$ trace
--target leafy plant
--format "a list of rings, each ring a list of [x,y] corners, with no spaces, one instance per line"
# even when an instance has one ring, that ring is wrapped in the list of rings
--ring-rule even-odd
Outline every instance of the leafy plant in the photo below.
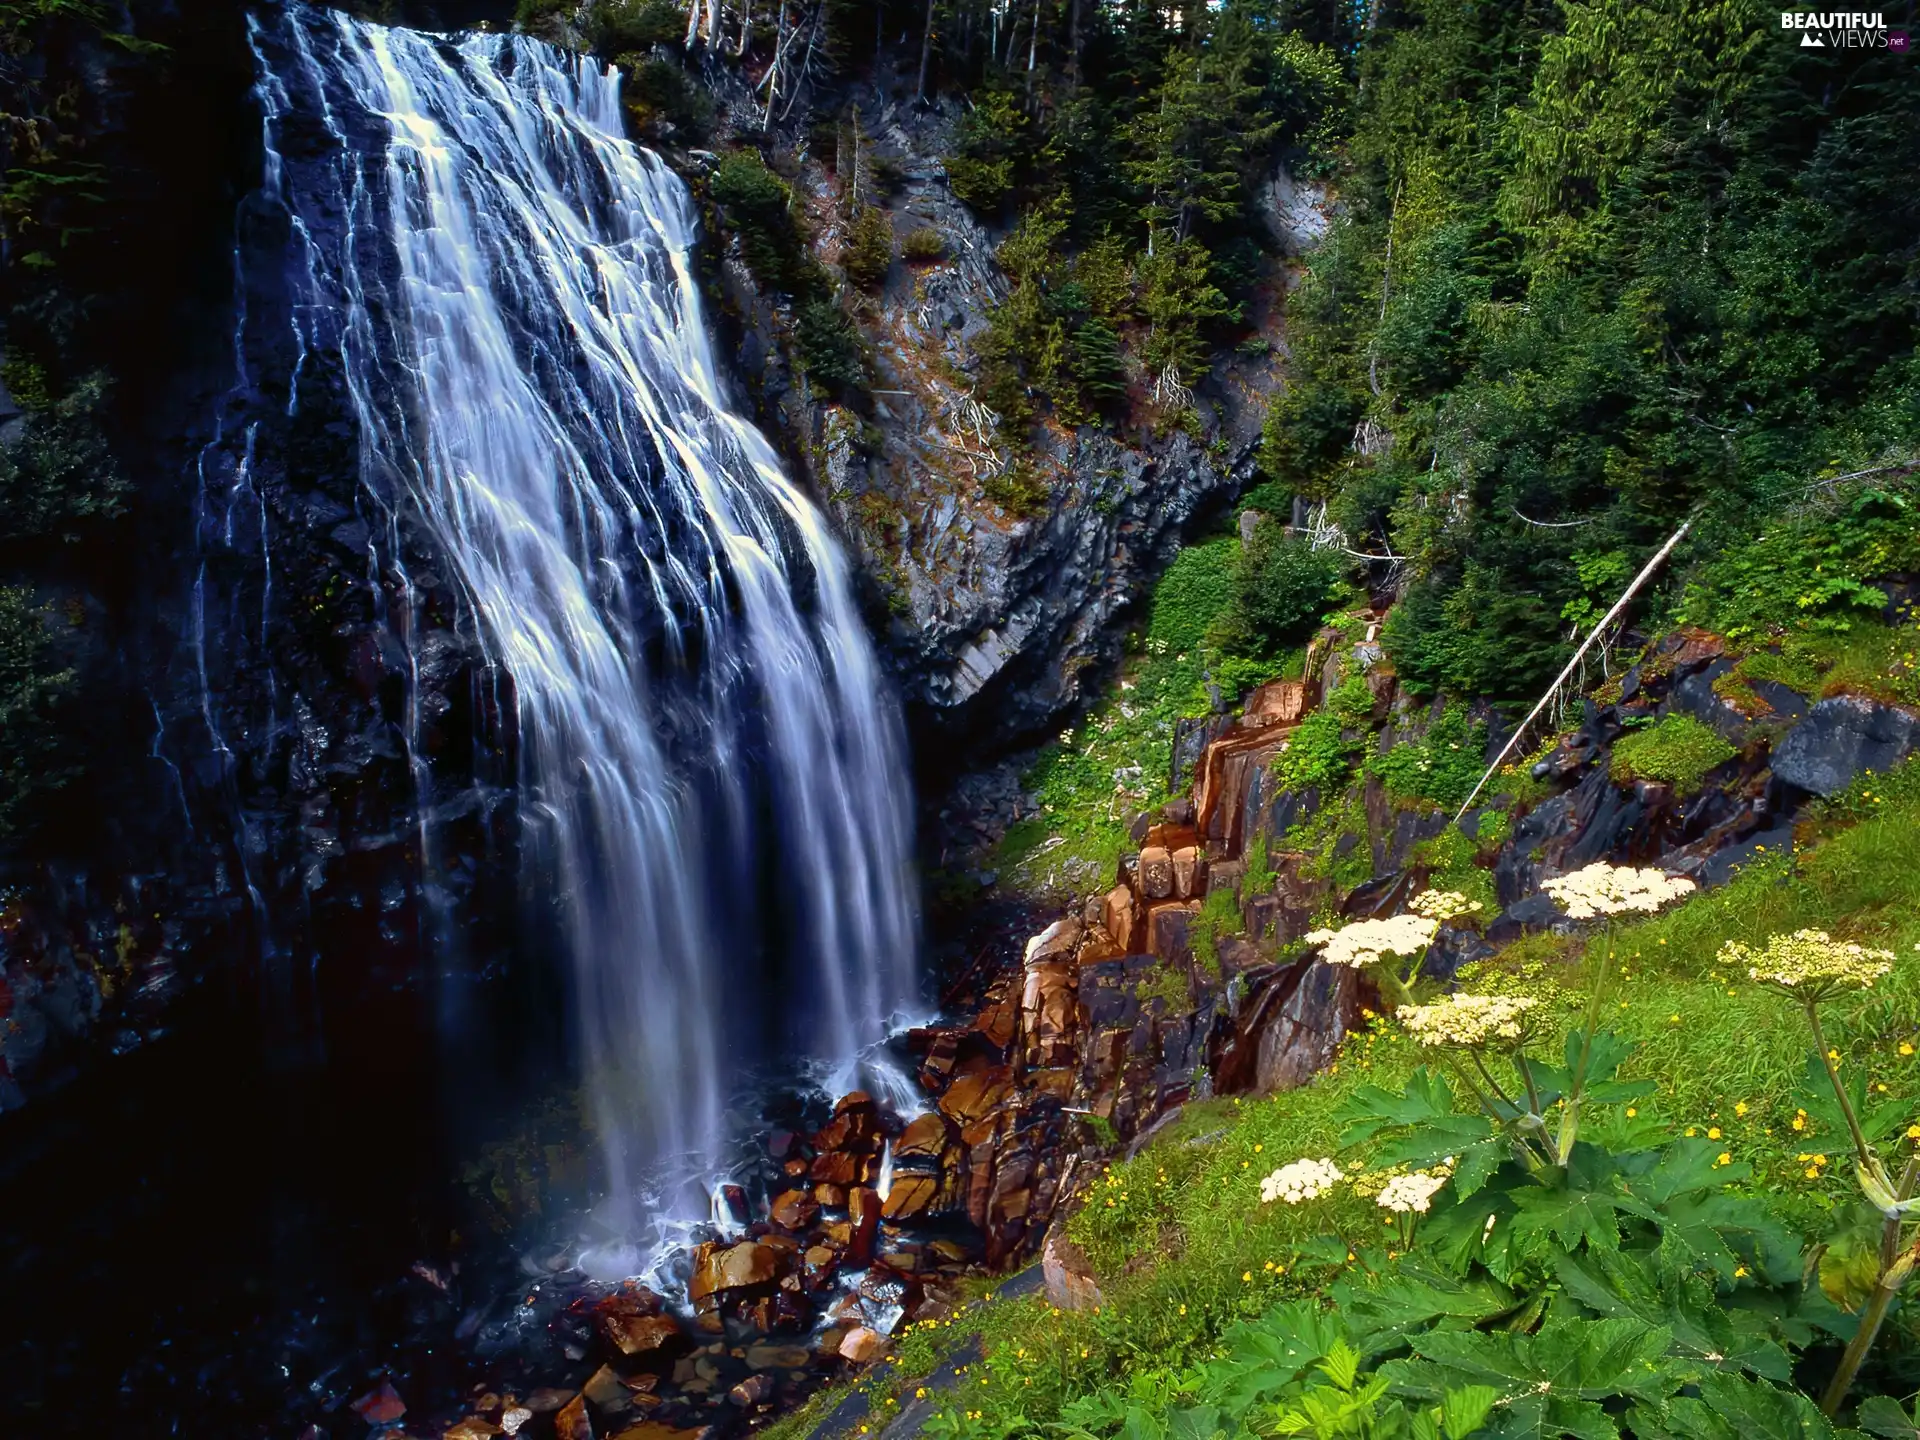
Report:
[[[1710,771],[1739,754],[1737,749],[1692,715],[1676,711],[1659,718],[1653,725],[1624,734],[1611,748],[1610,775],[1618,783],[1652,779],[1672,786],[1682,796],[1698,791]]]

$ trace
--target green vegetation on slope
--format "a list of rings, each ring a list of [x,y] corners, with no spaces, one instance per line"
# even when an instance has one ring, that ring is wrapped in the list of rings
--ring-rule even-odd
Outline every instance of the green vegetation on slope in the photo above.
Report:
[[[1397,1025],[1378,1018],[1310,1085],[1269,1099],[1196,1104],[1134,1160],[1109,1165],[1070,1231],[1096,1264],[1107,1302],[1095,1313],[1057,1313],[1039,1299],[979,1303],[950,1320],[913,1328],[901,1346],[899,1377],[921,1376],[968,1335],[981,1337],[987,1352],[948,1400],[942,1432],[986,1436],[1111,1432],[1134,1407],[1156,1426],[1194,1402],[1249,1340],[1249,1332],[1290,1333],[1334,1291],[1342,1316],[1380,1305],[1376,1291],[1445,1293],[1457,1319],[1500,1334],[1481,1281],[1474,1300],[1430,1273],[1447,1262],[1418,1248],[1407,1256],[1394,1218],[1351,1187],[1311,1206],[1261,1202],[1261,1178],[1295,1158],[1331,1156],[1367,1172],[1377,1145],[1342,1145],[1356,1099],[1368,1085],[1402,1093],[1424,1059]],[[1721,947],[1813,926],[1895,952],[1895,970],[1876,988],[1830,1005],[1825,1029],[1843,1075],[1857,1075],[1872,1108],[1892,1119],[1888,1152],[1902,1161],[1915,1147],[1905,1127],[1920,1120],[1920,875],[1911,864],[1911,837],[1920,821],[1920,765],[1869,777],[1818,810],[1800,853],[1759,856],[1729,884],[1617,932],[1617,972],[1601,1007],[1605,1027],[1632,1048],[1619,1074],[1623,1098],[1594,1105],[1586,1124],[1605,1155],[1668,1155],[1705,1176],[1700,1204],[1740,1205],[1763,1226],[1834,1243],[1823,1280],[1845,1296],[1862,1217],[1844,1128],[1797,1009],[1730,970]],[[1540,934],[1510,947],[1461,976],[1476,991],[1533,996],[1546,1016],[1533,1048],[1550,1054],[1579,1019],[1603,943]],[[1799,1258],[1777,1238],[1768,1254],[1739,1262],[1687,1304],[1767,1315],[1798,1287]],[[1891,1321],[1866,1389],[1912,1389],[1916,1337],[1904,1310]],[[1802,1349],[1849,1324],[1811,1291],[1798,1302],[1807,1319],[1751,1337]],[[1549,1294],[1547,1307],[1510,1314],[1522,1333],[1568,1308]],[[1237,1412],[1264,1434],[1274,1411]],[[1586,1256],[1590,1241],[1568,1235],[1563,1251]]]

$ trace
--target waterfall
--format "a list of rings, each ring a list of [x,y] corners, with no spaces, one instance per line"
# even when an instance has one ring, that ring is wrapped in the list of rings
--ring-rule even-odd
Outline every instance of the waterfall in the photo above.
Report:
[[[449,580],[513,700],[527,871],[549,894],[570,963],[578,1030],[614,1197],[624,1203],[663,1169],[689,1179],[719,1163],[728,1075],[776,1050],[825,1071],[844,1067],[917,1003],[909,809],[900,726],[856,610],[846,559],[767,441],[726,397],[690,266],[697,225],[687,187],[655,156],[625,139],[615,71],[520,36],[422,34],[296,6],[250,23],[267,134],[267,183],[286,210],[296,350],[287,411],[305,404],[319,355],[338,354],[368,505],[388,521],[381,565],[430,564]]]

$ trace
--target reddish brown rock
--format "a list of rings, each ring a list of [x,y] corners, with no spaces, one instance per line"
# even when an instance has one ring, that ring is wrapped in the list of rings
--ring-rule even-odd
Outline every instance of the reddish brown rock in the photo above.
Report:
[[[584,1396],[577,1396],[560,1408],[555,1418],[555,1440],[595,1440],[592,1424],[587,1412]]]
[[[504,1433],[501,1427],[479,1416],[465,1417],[442,1431],[442,1440],[486,1440]]]
[[[674,1345],[683,1338],[677,1322],[669,1315],[640,1315],[613,1314],[601,1316],[602,1329],[609,1341],[625,1355],[652,1355]]]
[[[794,1189],[783,1192],[774,1199],[770,1208],[770,1217],[774,1223],[789,1231],[798,1232],[806,1230],[819,1215],[820,1206],[806,1191]]]
[[[804,1275],[807,1280],[816,1284],[831,1276],[838,1266],[839,1253],[831,1246],[817,1245],[808,1249],[804,1255]]]
[[[819,1205],[826,1208],[844,1208],[847,1202],[847,1193],[844,1187],[827,1184],[821,1184],[814,1187],[813,1199]]]
[[[1041,933],[1030,938],[1025,946],[1023,964],[1028,967],[1049,962],[1070,960],[1076,952],[1082,938],[1083,926],[1080,920],[1069,917],[1056,921]]]
[[[975,1072],[961,1077],[953,1083],[939,1101],[940,1110],[962,1126],[973,1124],[993,1114],[1006,1098],[1011,1086],[1011,1079],[1007,1071],[1001,1069]]]
[[[378,1388],[352,1402],[351,1409],[370,1425],[376,1426],[396,1423],[406,1412],[407,1406],[389,1382],[383,1382]]]
[[[865,1265],[871,1259],[884,1207],[878,1192],[870,1187],[857,1187],[849,1193],[849,1239],[847,1244],[846,1263],[851,1266]]]
[[[852,1363],[859,1365],[866,1364],[880,1354],[886,1347],[885,1338],[875,1331],[862,1326],[857,1326],[848,1332],[841,1341],[838,1354]]]
[[[917,1117],[909,1123],[894,1145],[894,1156],[896,1164],[918,1161],[937,1163],[949,1143],[950,1130],[947,1120],[939,1113],[930,1111]]]
[[[972,1028],[996,1050],[1004,1051],[1011,1041],[1016,1029],[1018,1018],[1017,1008],[1010,995],[1002,991],[977,1015]]]
[[[814,1182],[844,1187],[860,1183],[866,1179],[872,1157],[845,1150],[835,1150],[818,1155],[812,1163],[809,1173]]]
[[[632,1392],[619,1375],[608,1366],[602,1366],[582,1386],[582,1397],[602,1412],[615,1413],[631,1408],[633,1403]]]
[[[743,1289],[770,1283],[777,1278],[779,1252],[769,1244],[750,1241],[723,1247],[711,1243],[700,1246],[695,1254],[693,1273],[689,1281],[688,1297],[696,1301],[706,1296],[729,1290]]]
[[[1150,901],[1167,899],[1173,895],[1174,875],[1170,852],[1162,845],[1151,845],[1141,851],[1139,859],[1140,890],[1143,896]]]
[[[1046,1297],[1050,1304],[1061,1310],[1090,1311],[1100,1308],[1105,1302],[1085,1253],[1056,1232],[1048,1236],[1042,1251],[1042,1271]]]
[[[612,1440],[704,1440],[712,1433],[709,1427],[696,1427],[686,1428],[670,1426],[662,1422],[650,1421],[631,1426],[619,1432]]]
[[[1133,892],[1127,885],[1121,883],[1108,892],[1103,903],[1103,926],[1121,953],[1126,953],[1131,943],[1135,917],[1135,900]]]
[[[1196,846],[1187,846],[1171,853],[1171,861],[1173,869],[1175,895],[1182,900],[1191,899],[1203,893],[1207,861]]]
[[[743,1407],[751,1407],[765,1403],[773,1398],[776,1388],[776,1382],[773,1376],[763,1373],[758,1373],[735,1385],[728,1393],[730,1403]]]
[[[939,1187],[938,1180],[932,1175],[916,1173],[897,1174],[883,1207],[883,1214],[887,1220],[910,1219],[927,1213],[937,1199]]]

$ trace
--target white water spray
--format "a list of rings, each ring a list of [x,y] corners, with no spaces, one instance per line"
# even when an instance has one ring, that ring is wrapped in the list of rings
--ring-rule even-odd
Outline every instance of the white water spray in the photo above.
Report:
[[[726,399],[689,266],[696,228],[686,188],[657,158],[625,140],[615,72],[517,36],[430,37],[296,6],[254,30],[269,134],[269,176],[291,215],[300,402],[316,384],[316,358],[335,351],[359,435],[362,490],[401,534],[424,537],[452,577],[491,661],[510,679],[517,715],[526,847],[547,876],[571,961],[578,1027],[608,1164],[615,1236],[634,1235],[643,1175],[661,1217],[708,1219],[705,1186],[723,1152],[725,1071],[771,1038],[826,1072],[847,1066],[915,1004],[915,937],[903,744],[836,545],[765,439]],[[609,1268],[632,1267],[629,1239],[607,1249]],[[322,159],[294,164],[293,138]],[[762,953],[768,934],[781,936],[786,953]]]

